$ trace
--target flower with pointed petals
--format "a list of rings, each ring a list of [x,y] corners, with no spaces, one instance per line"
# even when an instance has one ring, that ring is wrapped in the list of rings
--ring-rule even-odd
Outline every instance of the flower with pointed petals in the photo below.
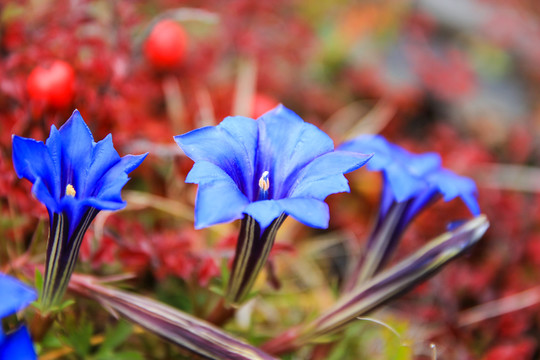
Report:
[[[225,118],[218,126],[201,128],[174,138],[181,148],[195,163],[185,182],[198,184],[195,214],[195,227],[199,228],[243,218],[227,297],[231,302],[238,302],[248,293],[254,280],[268,256],[278,228],[288,215],[309,226],[323,228],[328,227],[329,211],[324,199],[330,194],[349,191],[349,185],[343,174],[361,167],[371,156],[345,151],[334,151],[333,140],[315,126],[307,123],[290,110],[280,105],[256,120],[238,116]]]
[[[0,300],[0,319],[11,315],[21,310],[27,306],[38,297],[36,292],[13,277],[0,273],[0,293],[3,294]],[[13,332],[6,335],[0,327],[0,359],[9,359],[32,360],[37,358],[29,333],[25,326],[22,326]]]
[[[457,197],[461,198],[474,216],[479,215],[480,211],[477,199],[477,189],[473,180],[460,176],[442,167],[440,156],[435,153],[413,154],[398,146],[389,142],[383,137],[379,135],[365,135],[340,145],[339,150],[376,153],[367,166],[368,170],[382,172],[384,181],[379,212],[375,227],[368,241],[364,256],[353,271],[344,290],[350,290],[371,277],[383,267],[395,249],[404,230],[421,211],[441,197],[447,202]]]
[[[121,190],[129,179],[128,173],[137,168],[147,155],[128,155],[121,158],[113,147],[111,134],[96,143],[88,127],[76,109],[66,123],[59,130],[53,125],[46,143],[13,135],[13,161],[16,172],[20,178],[25,178],[33,183],[32,194],[47,207],[50,218],[50,231],[47,249],[46,271],[44,282],[43,304],[47,306],[54,304],[64,293],[75,263],[83,236],[91,222],[100,210],[120,210],[127,204],[121,198]]]

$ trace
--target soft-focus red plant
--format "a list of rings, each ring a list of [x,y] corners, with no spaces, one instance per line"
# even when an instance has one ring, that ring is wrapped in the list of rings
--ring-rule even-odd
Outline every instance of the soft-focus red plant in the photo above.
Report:
[[[0,27],[0,234],[13,254],[30,249],[35,254],[44,250],[34,238],[47,219],[46,209],[33,199],[28,184],[15,181],[11,161],[11,133],[44,140],[51,124],[61,125],[75,106],[83,112],[98,140],[111,132],[121,153],[151,151],[153,158],[128,186],[191,206],[195,196],[181,184],[191,164],[169,147],[172,135],[203,125],[212,125],[233,111],[237,74],[247,59],[255,64],[251,115],[256,117],[279,101],[301,113],[307,120],[320,125],[333,114],[355,102],[367,109],[380,100],[389,102],[397,111],[382,132],[389,138],[417,152],[433,151],[440,152],[445,166],[478,180],[481,202],[493,227],[470,255],[393,306],[418,320],[445,330],[433,340],[446,355],[488,359],[533,358],[540,349],[537,339],[540,318],[535,310],[459,328],[455,320],[460,311],[525,289],[540,278],[539,204],[538,187],[521,188],[525,178],[534,184],[537,178],[521,171],[540,166],[540,152],[534,134],[538,127],[538,106],[534,103],[540,83],[538,63],[540,48],[532,39],[537,39],[539,18],[535,0],[473,2],[488,12],[466,14],[467,26],[436,11],[437,3],[412,7],[385,5],[330,4],[280,0],[270,3],[245,0],[191,2],[195,9],[214,13],[218,21],[179,20],[170,15],[186,4],[168,0],[148,2],[79,2],[55,0],[45,7],[24,0],[3,6]],[[154,278],[178,277],[204,287],[221,275],[221,262],[231,260],[235,236],[228,233],[207,236],[191,233],[191,222],[153,213],[143,218],[130,210],[107,218],[103,234],[89,234],[83,243],[84,268],[106,275],[111,271],[128,271]],[[374,177],[352,174],[349,178],[354,196],[331,198],[331,230],[360,238],[369,230],[370,212],[378,204],[379,185]],[[402,245],[403,254],[422,245],[420,238],[433,235],[444,227],[443,217],[459,219],[463,209],[455,205],[418,219]],[[287,243],[282,253],[278,242],[271,256],[286,258],[300,251]],[[497,173],[485,170],[500,163],[520,165]],[[335,28],[347,36],[345,45],[330,35]],[[148,32],[156,19],[172,19],[159,36],[160,21]],[[364,123],[364,112],[354,113],[350,122]],[[502,102],[509,102],[510,113],[499,109]],[[299,234],[292,232],[289,244],[296,244]]]
[[[255,119],[259,117],[263,114],[277,106],[280,103],[275,99],[265,94],[260,93],[256,93],[253,98],[253,102],[251,112],[251,117]]]
[[[498,344],[493,347],[481,360],[504,360],[525,359],[529,359],[533,354],[534,347],[535,345],[535,341],[531,339],[523,339],[515,342],[511,342],[502,344]]]

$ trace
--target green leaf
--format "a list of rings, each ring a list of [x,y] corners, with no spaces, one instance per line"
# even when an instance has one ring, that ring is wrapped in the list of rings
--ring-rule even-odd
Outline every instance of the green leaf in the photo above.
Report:
[[[44,348],[49,349],[57,349],[62,347],[63,345],[62,340],[61,342],[57,335],[54,331],[48,331],[45,336],[41,342],[41,344]]]
[[[104,354],[112,351],[119,346],[131,335],[133,330],[132,326],[128,323],[121,320],[116,327],[109,327],[105,333],[105,339],[99,349],[98,354]]]
[[[217,285],[210,285],[209,290],[210,291],[220,296],[224,296],[225,291],[224,288]]]
[[[85,322],[80,323],[75,326],[69,328],[69,332],[65,339],[68,345],[72,347],[76,354],[85,359],[89,353],[91,345],[91,339],[93,332],[93,327],[92,323],[84,321]]]
[[[75,300],[71,299],[69,299],[65,301],[60,304],[52,306],[47,306],[43,304],[44,303],[40,301],[40,298],[37,300],[32,303],[34,307],[35,307],[41,311],[42,315],[53,316],[53,315],[62,311],[66,308],[74,304],[75,304]]]
[[[144,357],[139,353],[135,351],[124,351],[122,352],[118,352],[114,354],[114,357],[108,359],[113,360],[144,360]]]
[[[38,293],[38,299],[41,299],[43,287],[43,277],[39,269],[37,267],[35,270],[35,287]]]
[[[193,313],[194,309],[194,304],[190,295],[190,290],[187,286],[185,281],[176,277],[169,276],[160,282],[155,292],[157,299],[173,306],[189,313]]]
[[[57,311],[61,311],[70,306],[74,304],[75,304],[75,300],[71,299],[68,299],[56,307],[52,308],[55,309]]]
[[[227,265],[228,261],[227,259],[222,259],[220,266],[221,268],[221,275],[222,283],[224,287],[222,291],[223,295],[225,292],[225,287],[229,280],[230,275],[229,270]]]

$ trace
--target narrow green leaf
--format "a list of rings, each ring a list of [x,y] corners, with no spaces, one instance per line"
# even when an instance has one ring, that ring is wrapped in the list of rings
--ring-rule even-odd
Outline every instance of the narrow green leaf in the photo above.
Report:
[[[106,352],[111,352],[119,346],[132,334],[133,328],[130,324],[125,321],[119,321],[117,325],[113,327],[109,327],[105,333],[104,340],[98,351],[98,355],[108,353]]]
[[[70,306],[76,303],[75,302],[73,299],[69,299],[63,302],[59,305],[58,304],[57,310],[60,311],[61,311]]]
[[[35,286],[36,290],[38,293],[38,299],[41,299],[43,290],[43,277],[39,269],[37,267],[35,270]]]
[[[227,264],[228,263],[227,259],[223,259],[221,262],[220,266],[221,272],[221,276],[223,284],[227,284],[229,281],[230,274],[229,271]]]
[[[144,357],[139,353],[135,351],[121,351],[123,352],[118,352],[114,353],[112,357],[106,358],[100,358],[100,360],[113,360],[111,359],[118,360],[144,360]]]
[[[91,337],[93,333],[93,327],[92,323],[88,322],[82,322],[71,328],[69,332],[66,336],[66,340],[68,344],[72,347],[76,354],[85,359],[89,353],[91,345]]]

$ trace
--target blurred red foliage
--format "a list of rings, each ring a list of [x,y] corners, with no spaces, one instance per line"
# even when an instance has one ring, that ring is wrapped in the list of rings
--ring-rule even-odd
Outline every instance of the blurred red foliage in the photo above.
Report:
[[[491,223],[491,229],[470,254],[393,306],[406,309],[417,320],[435,324],[446,331],[435,340],[448,348],[450,356],[459,350],[488,359],[527,359],[540,352],[538,339],[540,318],[530,309],[456,330],[456,318],[462,310],[527,289],[540,279],[540,198],[538,189],[526,192],[481,173],[488,163],[504,162],[539,167],[540,151],[536,133],[538,126],[538,106],[533,107],[540,84],[538,72],[539,47],[531,40],[538,31],[538,16],[533,2],[479,1],[494,4],[486,17],[479,20],[471,13],[467,27],[424,6],[394,9],[390,6],[348,4],[310,12],[301,1],[256,2],[247,0],[186,2],[181,5],[218,15],[219,22],[168,19],[149,29],[158,16],[183,9],[173,0],[104,2],[56,0],[47,6],[33,6],[31,1],[14,2],[3,15],[0,31],[0,214],[15,224],[8,230],[0,227],[0,235],[28,247],[39,219],[46,221],[46,210],[32,197],[29,183],[17,180],[11,165],[11,134],[45,140],[52,124],[60,126],[78,107],[98,140],[111,132],[120,154],[150,151],[152,155],[125,188],[135,188],[192,206],[194,187],[184,186],[182,181],[191,166],[172,142],[172,136],[205,125],[212,125],[233,111],[238,69],[246,59],[257,63],[252,98],[252,116],[257,117],[280,101],[314,123],[325,126],[324,120],[354,102],[370,105],[382,100],[391,104],[397,112],[382,130],[384,135],[415,152],[439,151],[446,167],[478,180],[480,204]],[[187,221],[164,220],[162,215],[130,211],[109,216],[102,234],[88,233],[81,250],[81,259],[99,273],[109,269],[149,274],[157,280],[171,275],[204,286],[220,274],[221,260],[230,261],[236,239],[233,233],[209,241]],[[379,197],[380,185],[377,174],[351,174],[352,196],[331,196],[331,228],[361,237],[366,234]],[[396,258],[409,254],[431,237],[443,232],[447,223],[470,216],[457,199],[450,204],[438,205],[418,218],[407,233]],[[296,250],[278,241],[272,255]],[[44,252],[44,243],[34,246]]]

